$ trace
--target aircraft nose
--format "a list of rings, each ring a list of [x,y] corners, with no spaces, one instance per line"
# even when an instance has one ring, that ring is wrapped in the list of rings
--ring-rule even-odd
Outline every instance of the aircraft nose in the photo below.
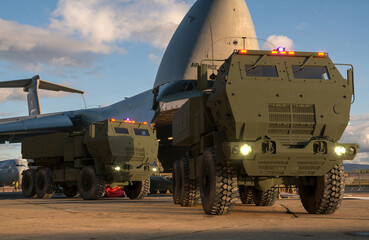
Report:
[[[18,177],[19,181],[20,183],[22,179],[22,173],[25,169],[22,167],[15,167],[14,171],[14,175]]]

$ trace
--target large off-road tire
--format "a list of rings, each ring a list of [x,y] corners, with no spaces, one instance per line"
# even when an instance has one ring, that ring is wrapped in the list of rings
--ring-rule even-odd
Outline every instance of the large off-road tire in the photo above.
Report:
[[[199,200],[200,196],[200,193],[198,181],[195,179],[190,179],[189,172],[189,164],[188,159],[185,158],[180,161],[179,166],[179,175],[181,186],[180,184],[179,199],[180,205],[186,207],[190,207],[198,205]]]
[[[238,186],[240,198],[242,203],[245,204],[252,204],[253,202],[253,197],[254,187],[248,186],[244,186],[240,185],[242,186]]]
[[[273,206],[275,203],[278,197],[278,188],[276,187],[272,187],[266,191],[262,191],[256,188],[254,188],[253,196],[253,200],[257,207],[258,206]]]
[[[129,199],[141,199],[145,198],[148,194],[150,189],[150,178],[145,179],[147,180],[141,181],[134,181],[129,185],[124,187],[124,191]]]
[[[37,171],[36,178],[36,193],[39,198],[43,198],[45,199],[52,198],[57,189],[57,185],[53,182],[53,177],[52,170],[48,168],[42,168]]]
[[[335,212],[339,207],[342,201],[344,193],[344,170],[342,164],[337,165],[327,173],[323,176],[315,177],[306,177],[302,178],[300,183],[298,187],[299,192],[301,201],[306,211],[312,214],[331,214]]]
[[[104,177],[97,174],[94,166],[87,166],[83,168],[79,174],[78,179],[78,191],[81,197],[85,200],[95,200],[103,196],[105,190]]]
[[[172,178],[172,184],[173,194],[172,192],[173,200],[174,204],[180,204],[180,182],[179,175],[180,177],[179,170],[179,160],[177,160],[173,163]]]
[[[23,172],[22,183],[22,192],[24,197],[28,198],[32,198],[36,196],[36,175],[37,171],[32,169],[29,169]]]
[[[63,188],[63,192],[66,197],[70,198],[77,197],[79,195],[78,188],[77,186],[69,186],[71,187],[64,186]]]
[[[201,167],[200,184],[200,189],[202,205],[204,210],[206,214],[213,215],[223,215],[229,213],[232,209],[235,203],[237,194],[237,178],[235,172],[231,166],[223,164],[215,164],[215,156],[214,149],[210,148],[204,152],[203,159]]]

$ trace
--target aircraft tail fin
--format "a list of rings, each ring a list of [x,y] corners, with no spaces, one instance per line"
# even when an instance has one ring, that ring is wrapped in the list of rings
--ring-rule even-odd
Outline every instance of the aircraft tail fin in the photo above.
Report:
[[[28,92],[27,96],[28,104],[29,115],[37,115],[41,114],[41,110],[38,93],[38,89],[41,89],[53,91],[62,91],[66,92],[83,94],[85,92],[53,83],[41,80],[39,75],[35,75],[35,76],[29,79],[25,79],[15,80],[0,82],[0,88],[23,88],[24,92]]]

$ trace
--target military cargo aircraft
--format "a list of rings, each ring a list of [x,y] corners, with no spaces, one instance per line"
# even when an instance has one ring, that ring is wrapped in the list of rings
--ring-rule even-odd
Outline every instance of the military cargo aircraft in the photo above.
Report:
[[[247,6],[244,0],[197,0],[183,19],[173,36],[166,50],[158,71],[153,88],[130,98],[103,108],[85,109],[56,113],[42,114],[38,98],[37,89],[45,89],[55,91],[65,91],[75,93],[84,93],[81,91],[42,81],[38,75],[30,79],[0,82],[0,87],[21,87],[28,92],[29,116],[0,120],[0,143],[13,143],[20,142],[23,137],[47,133],[80,130],[94,122],[112,118],[119,119],[131,118],[137,121],[155,123],[160,141],[159,152],[159,159],[163,164],[165,171],[171,171],[173,160],[177,158],[187,150],[182,147],[173,147],[171,141],[171,122],[173,115],[190,97],[199,96],[201,92],[196,88],[197,67],[204,63],[208,65],[209,78],[213,78],[223,61],[236,49],[259,49],[258,43],[253,23]],[[210,87],[213,81],[208,81]],[[204,59],[212,59],[205,62]]]
[[[7,186],[14,186],[17,181],[20,185],[22,178],[22,173],[23,171],[28,169],[28,164],[27,160],[21,159],[14,159],[12,160],[8,160],[0,161],[0,187]]]

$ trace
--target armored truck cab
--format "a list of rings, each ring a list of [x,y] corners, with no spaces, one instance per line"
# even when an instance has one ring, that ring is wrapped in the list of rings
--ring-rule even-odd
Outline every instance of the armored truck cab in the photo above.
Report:
[[[206,85],[206,71],[200,67],[198,86],[203,92],[203,96],[191,99],[173,116],[173,145],[192,147],[186,158],[176,161],[174,176],[175,181],[174,200],[184,206],[191,206],[197,203],[200,185],[201,198],[204,211],[208,214],[224,214],[229,212],[235,202],[238,189],[242,202],[265,206],[274,204],[278,191],[275,185],[298,185],[302,203],[309,213],[334,213],[340,204],[344,189],[342,160],[353,160],[359,149],[357,144],[338,143],[348,123],[351,103],[354,92],[353,68],[348,70],[348,76],[345,80],[326,53],[292,52],[282,50],[268,51],[251,51],[241,50],[233,53],[220,68],[212,89],[201,88]]]
[[[150,177],[153,172],[152,165],[157,157],[158,144],[155,131],[148,124],[125,120],[110,120],[92,123],[86,131],[67,133],[54,133],[22,139],[22,154],[24,158],[34,159],[34,167],[24,173],[22,186],[23,194],[27,197],[34,197],[47,198],[52,197],[57,187],[61,185],[66,196],[71,197],[79,194],[85,199],[96,199],[102,196],[106,184],[112,186],[122,186],[130,199],[144,198],[148,193],[150,186]]]

